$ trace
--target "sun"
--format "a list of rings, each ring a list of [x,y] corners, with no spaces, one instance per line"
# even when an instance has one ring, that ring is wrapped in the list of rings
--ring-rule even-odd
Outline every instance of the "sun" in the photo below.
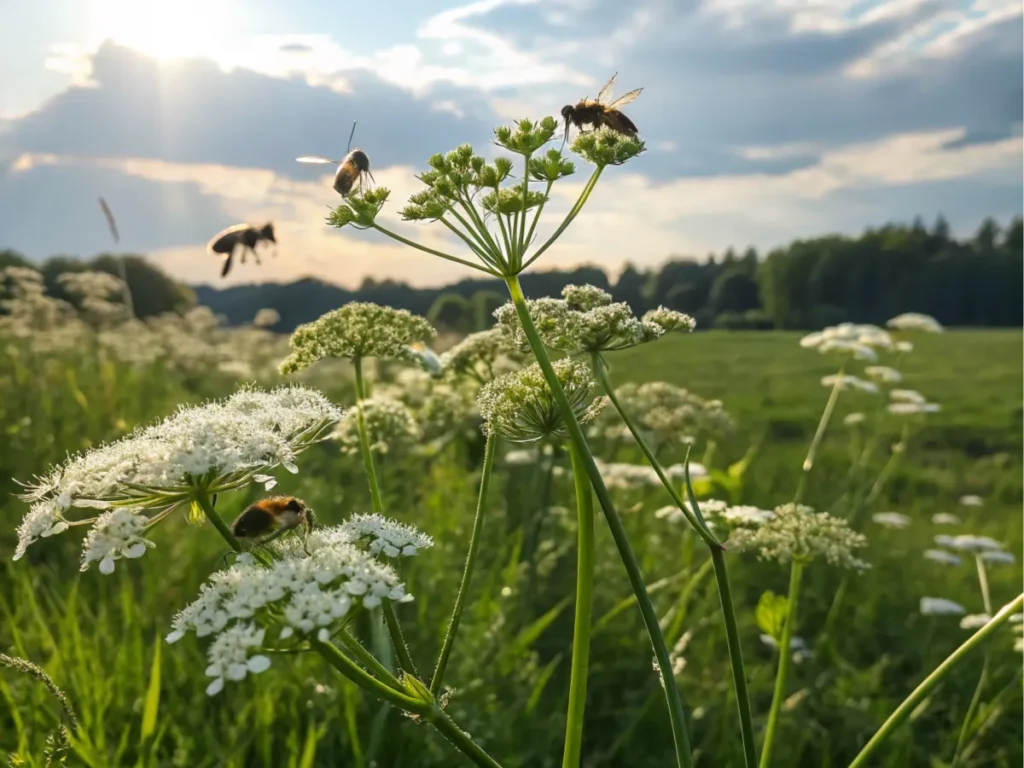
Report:
[[[158,59],[202,56],[216,59],[218,52],[223,53],[225,40],[231,37],[229,33],[233,0],[94,0],[89,25],[89,36],[93,44],[110,40]]]

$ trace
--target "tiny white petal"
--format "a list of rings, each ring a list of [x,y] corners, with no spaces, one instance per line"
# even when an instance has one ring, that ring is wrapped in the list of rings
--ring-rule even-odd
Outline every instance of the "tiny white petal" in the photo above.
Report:
[[[175,643],[184,637],[185,633],[183,630],[174,630],[166,636],[165,640],[169,644]]]
[[[318,641],[322,642],[326,642],[330,640],[331,634],[326,628],[323,628],[318,631],[317,636]]]
[[[279,637],[281,640],[285,640],[293,636],[294,632],[293,628],[289,626],[285,626],[280,632]]]
[[[249,672],[256,674],[260,673],[268,669],[271,665],[271,660],[266,655],[255,655],[248,660],[247,665]]]
[[[218,677],[209,684],[206,689],[206,694],[209,696],[214,696],[223,690],[224,685],[224,681],[223,677]]]
[[[112,557],[108,556],[102,559],[99,566],[99,569],[102,574],[108,575],[114,572],[115,568],[115,561]]]
[[[237,663],[228,665],[226,676],[229,680],[238,681],[244,679],[248,671],[245,664]]]
[[[128,548],[125,552],[125,557],[133,559],[141,557],[146,552],[147,548],[145,544],[141,542],[139,542]]]

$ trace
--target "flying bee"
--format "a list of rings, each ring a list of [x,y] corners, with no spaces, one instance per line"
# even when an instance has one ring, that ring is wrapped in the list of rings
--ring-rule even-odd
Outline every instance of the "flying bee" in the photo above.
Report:
[[[584,125],[591,125],[596,129],[603,125],[615,131],[633,137],[639,131],[634,124],[619,108],[633,102],[642,91],[642,88],[632,90],[613,102],[608,104],[612,86],[617,76],[616,72],[602,88],[595,100],[584,98],[574,105],[565,105],[560,112],[565,121],[565,133],[567,137],[571,123],[582,131]]]
[[[245,224],[239,224],[228,227],[213,237],[206,248],[211,255],[223,255],[223,264],[221,276],[226,277],[232,266],[234,254],[238,247],[242,246],[241,262],[245,263],[247,252],[251,251],[258,266],[260,262],[255,247],[259,242],[264,241],[276,244],[273,223],[268,223],[261,227]]]
[[[314,513],[301,500],[291,496],[273,496],[255,502],[243,511],[231,525],[231,532],[237,538],[247,540],[257,540],[261,544],[266,544],[283,534],[304,524],[307,533],[312,530],[314,523]]]
[[[333,187],[342,197],[347,197],[357,182],[361,191],[364,174],[368,175],[371,181],[375,181],[370,170],[370,165],[368,157],[365,152],[360,149],[351,149],[351,144],[355,129],[357,123],[354,123],[350,135],[347,152],[344,159],[340,161],[321,156],[305,156],[297,158],[297,162],[311,164],[338,164],[334,180]]]

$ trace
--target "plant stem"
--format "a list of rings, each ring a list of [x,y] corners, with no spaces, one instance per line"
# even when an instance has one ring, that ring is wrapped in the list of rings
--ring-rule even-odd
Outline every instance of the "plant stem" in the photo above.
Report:
[[[1020,612],[1024,604],[1024,594],[1022,594],[1006,605],[985,625],[955,650],[937,667],[918,686],[896,709],[872,737],[850,764],[849,768],[862,768],[869,764],[868,760],[883,742],[895,732],[933,688],[941,682],[957,664],[965,658],[976,648],[982,644],[1006,622],[1012,614]]]
[[[589,660],[593,594],[595,546],[594,516],[592,490],[584,468],[581,453],[575,443],[570,443],[570,452],[578,511],[578,545],[576,599],[572,649],[570,687],[562,768],[579,768],[581,758]]]
[[[215,510],[205,489],[196,489],[193,497],[196,502],[201,508],[206,516],[231,548],[236,552],[242,552],[241,546],[221,517]]]
[[[417,677],[418,674],[399,622],[390,599],[384,598],[381,604],[382,611],[395,651],[398,662],[404,672]]]
[[[877,477],[863,503],[857,507],[858,513],[862,507],[870,507],[876,500],[889,477],[907,448],[907,441],[909,437],[909,420],[904,422],[900,440],[892,449],[889,458]]]
[[[484,272],[493,276],[498,276],[492,271],[480,265],[422,245],[399,235],[375,223],[371,226],[376,230],[389,237],[408,246],[452,262],[458,263],[478,271]]]
[[[356,664],[331,643],[320,641],[314,638],[310,640],[310,646],[332,666],[353,682],[379,698],[401,709],[423,715],[429,710],[430,703],[393,688],[376,679]]]
[[[439,707],[435,706],[426,717],[433,727],[446,737],[452,745],[481,768],[502,768],[500,764],[490,756],[478,745]]]
[[[510,260],[512,268],[517,271],[522,264],[522,258],[525,252],[525,234],[526,230],[525,223],[528,212],[527,207],[529,176],[529,163],[532,155],[525,155],[524,170],[524,174],[522,188],[522,210],[518,220],[518,232],[514,234],[516,245],[516,249]]]
[[[396,690],[402,690],[402,683],[392,675],[390,671],[347,630],[342,630],[338,637],[341,642],[352,654],[358,660],[366,667],[373,670],[381,680]]]
[[[373,509],[376,514],[383,514],[383,503],[375,469],[365,422],[362,403],[365,398],[365,388],[362,370],[362,358],[355,358],[353,362],[355,373],[355,381],[357,401],[357,423],[362,457],[369,484]]]
[[[966,743],[970,728],[981,702],[982,693],[987,682],[990,664],[990,653],[986,651],[982,666],[982,670],[960,730],[957,743],[951,764],[951,768],[955,768],[959,761]],[[979,584],[985,613],[991,617],[992,611],[992,606],[989,585],[984,560],[976,554],[976,562]]]
[[[520,271],[524,270],[540,257],[557,239],[579,213],[592,192],[604,168],[598,166],[582,191],[580,196],[564,220],[548,240],[521,266]]]
[[[790,647],[797,613],[799,592],[804,563],[799,560],[793,560],[791,570],[787,604],[787,613],[779,646],[780,657],[761,755],[760,768],[767,768],[770,764],[780,709],[785,696],[786,680],[791,652]]]
[[[839,395],[842,386],[845,366],[839,368],[839,370],[831,392],[802,466],[802,471],[793,503],[799,503],[802,498],[808,476],[813,467],[817,451],[823,438]]]
[[[739,715],[745,762],[749,768],[753,768],[757,761],[753,724],[739,634],[723,548],[707,527],[699,513],[699,507],[694,503],[692,508],[686,505],[664,472],[656,457],[631,419],[619,402],[607,372],[607,367],[600,355],[594,354],[593,367],[604,390],[650,464],[677,506],[704,541],[711,553],[726,629],[727,640]]]
[[[488,433],[486,441],[477,507],[463,572],[455,603],[444,640],[430,684],[430,692],[437,697],[441,688],[443,677],[458,629],[463,609],[466,601],[480,543],[485,505],[497,443],[497,439],[492,433]]]
[[[721,547],[709,547],[716,577],[726,630],[727,642],[731,664],[742,739],[745,763],[750,768],[754,768],[757,764],[756,748],[751,708],[745,674],[741,641],[732,598],[724,551]]]
[[[579,423],[567,399],[529,313],[517,275],[504,278],[519,318],[534,354],[556,401],[572,441],[580,451],[581,458],[609,527],[633,589],[650,638],[663,682],[671,722],[678,766],[692,768],[693,762],[682,702],[673,672],[669,652],[652,603],[646,589],[642,574],[620,517],[616,511]]]

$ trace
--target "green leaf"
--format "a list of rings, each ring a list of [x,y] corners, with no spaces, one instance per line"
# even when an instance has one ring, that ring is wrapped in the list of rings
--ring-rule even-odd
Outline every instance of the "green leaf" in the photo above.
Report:
[[[766,591],[761,595],[756,608],[756,620],[759,628],[775,640],[780,641],[788,610],[788,600],[786,596],[777,595],[771,591]]]
[[[531,714],[539,703],[544,690],[551,677],[563,658],[563,654],[558,654],[542,669],[540,674],[534,684],[524,710],[527,715]]]
[[[317,745],[321,734],[319,730],[311,724],[307,730],[302,753],[298,764],[298,768],[312,768],[315,763]]]
[[[144,743],[152,736],[156,729],[161,689],[161,650],[163,639],[157,636],[154,646],[154,651],[150,677],[144,701],[143,715],[141,724],[140,739]]]

